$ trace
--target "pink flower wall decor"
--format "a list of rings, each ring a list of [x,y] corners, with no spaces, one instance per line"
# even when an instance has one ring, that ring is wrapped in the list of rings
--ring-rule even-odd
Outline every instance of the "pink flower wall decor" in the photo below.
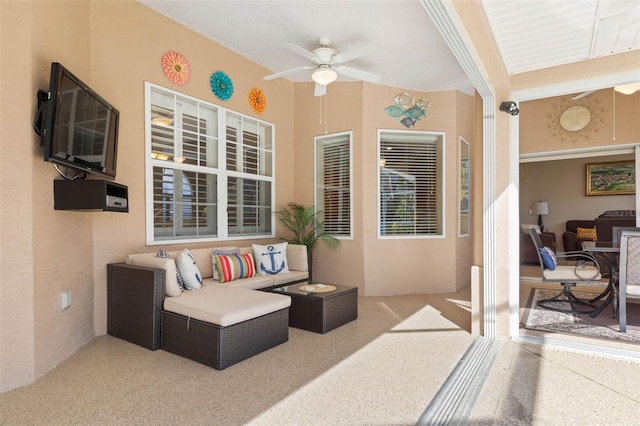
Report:
[[[162,68],[165,75],[171,82],[177,85],[184,85],[189,81],[191,73],[189,63],[183,55],[177,52],[169,51],[163,55],[161,62]]]

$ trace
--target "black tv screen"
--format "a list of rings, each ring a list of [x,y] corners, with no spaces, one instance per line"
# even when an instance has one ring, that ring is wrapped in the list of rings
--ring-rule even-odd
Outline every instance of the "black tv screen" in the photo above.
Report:
[[[116,171],[119,111],[84,83],[67,69],[59,63],[52,63],[48,98],[45,103],[43,112],[41,137],[44,148],[44,160],[77,170],[94,174],[110,179],[115,179]]]

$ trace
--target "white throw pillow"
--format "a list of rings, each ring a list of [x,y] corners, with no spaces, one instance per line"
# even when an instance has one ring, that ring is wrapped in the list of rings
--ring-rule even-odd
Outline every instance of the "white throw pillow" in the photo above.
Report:
[[[287,242],[268,245],[252,245],[256,267],[256,272],[261,275],[272,275],[289,271],[286,252],[288,244]]]
[[[196,264],[195,259],[189,250],[185,248],[176,258],[176,263],[184,282],[186,289],[191,290],[196,290],[201,288],[202,282],[202,276]]]
[[[184,282],[177,267],[175,267],[176,271],[177,284],[181,292],[184,290]],[[156,257],[163,258],[171,258],[171,256],[163,249],[161,249],[157,252]]]

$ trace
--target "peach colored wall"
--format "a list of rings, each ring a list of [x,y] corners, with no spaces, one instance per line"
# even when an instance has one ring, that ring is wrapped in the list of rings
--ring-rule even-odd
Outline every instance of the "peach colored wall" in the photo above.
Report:
[[[469,283],[469,270],[471,263],[471,238],[465,238],[466,243],[457,244],[458,236],[458,135],[463,135],[471,144],[473,140],[471,128],[472,97],[454,92],[421,93],[411,92],[416,98],[425,97],[433,102],[425,118],[417,123],[415,129],[446,132],[445,148],[446,156],[445,216],[446,236],[424,239],[378,240],[377,191],[377,129],[407,129],[383,111],[403,89],[364,83],[335,83],[328,87],[327,121],[322,98],[313,98],[313,84],[298,84],[295,89],[296,189],[296,202],[313,203],[314,168],[313,137],[327,133],[353,130],[354,210],[354,240],[343,240],[341,246],[333,253],[321,244],[314,256],[314,278],[320,281],[335,282],[358,286],[362,295],[406,294],[453,291]],[[426,275],[423,268],[415,268],[426,263],[430,265],[430,273]],[[458,264],[457,255],[462,255]]]
[[[23,23],[30,20],[31,4],[27,2],[1,2],[0,7],[0,46],[2,58],[0,64],[0,163],[0,392],[32,382],[35,376],[34,313],[34,272],[34,246],[32,225],[34,213],[32,163],[33,151],[31,124],[33,115],[33,102],[35,91],[31,76],[26,70],[31,69],[32,59],[30,53],[31,29]],[[6,41],[10,38],[16,42],[10,44]]]
[[[314,84],[308,83],[296,84],[295,93],[295,153],[296,161],[294,165],[295,175],[295,201],[311,205],[314,201],[314,137],[345,131],[352,131],[353,173],[353,214],[354,220],[352,233],[353,239],[342,239],[341,244],[335,251],[331,251],[323,243],[317,246],[313,259],[314,265],[313,276],[314,280],[357,286],[361,295],[365,294],[364,284],[365,280],[362,238],[362,197],[364,185],[361,174],[363,145],[370,142],[363,140],[362,128],[363,123],[362,101],[363,95],[363,82],[336,82],[327,87],[327,97],[313,97]]]
[[[283,79],[266,82],[261,78],[269,71],[136,2],[0,2],[2,25],[2,104],[0,173],[2,244],[0,278],[0,391],[33,382],[94,337],[106,333],[106,263],[123,261],[126,253],[158,250],[157,246],[147,247],[145,242],[144,137],[144,81],[149,81],[275,124],[277,143],[276,171],[276,202],[279,206],[293,198],[293,84]],[[118,108],[121,114],[117,181],[129,187],[130,213],[57,211],[53,209],[53,180],[59,177],[51,166],[43,161],[39,140],[32,129],[37,89],[47,89],[51,61],[59,61]],[[173,86],[161,72],[160,58],[168,50],[180,51],[189,59],[192,70],[191,82],[181,87]],[[233,79],[235,92],[230,101],[219,101],[209,89],[209,77],[215,70],[224,70]],[[254,86],[263,89],[268,102],[266,111],[259,116],[250,110],[246,93]],[[72,306],[64,311],[60,310],[59,294],[63,291],[72,291]]]
[[[615,93],[611,88],[599,90],[578,100],[572,100],[575,94],[524,102],[520,103],[520,152],[525,153],[554,151],[564,149],[571,149],[635,143],[640,142],[640,91],[630,95]],[[567,131],[560,126],[560,117],[563,111],[569,107],[576,105],[586,107],[591,112],[591,120],[585,129],[573,132]],[[615,109],[613,103],[615,97]]]
[[[33,231],[34,237],[34,305],[35,376],[39,377],[94,337],[93,316],[93,234],[91,213],[86,215],[52,210],[53,198],[52,181],[59,177],[51,165],[42,161],[42,150],[38,148],[39,140],[32,131],[28,136],[34,147],[33,187],[34,207]],[[88,32],[90,27],[90,3],[50,2],[34,5],[32,9],[32,21],[37,24],[32,26],[32,77],[36,88],[48,90],[50,63],[54,61],[61,62],[79,76],[87,76],[92,83],[90,62],[91,42]],[[60,306],[60,294],[64,290],[72,293],[72,306],[62,312]],[[62,30],[50,22],[68,22]],[[100,93],[105,91],[106,87],[98,84],[94,88]],[[109,92],[104,95],[109,99]]]
[[[130,214],[104,213],[94,215],[94,230],[95,246],[94,255],[95,305],[94,318],[97,335],[106,333],[106,264],[123,260],[127,252],[156,251],[158,246],[146,247],[145,225],[144,116],[144,81],[148,81],[274,124],[276,135],[276,205],[281,205],[293,197],[293,172],[289,164],[294,163],[292,109],[293,84],[282,79],[265,82],[261,76],[268,74],[267,70],[138,3],[124,2],[94,2],[92,6],[92,50],[95,79],[105,84],[104,96],[120,108],[121,116],[121,132],[117,181],[129,186]],[[192,72],[190,82],[183,86],[175,86],[166,79],[160,67],[160,59],[167,50],[175,50],[183,54],[189,61]],[[214,96],[209,86],[210,75],[217,70],[227,72],[234,84],[234,94],[228,101],[221,101]],[[260,87],[268,100],[264,114],[257,114],[250,109],[246,96],[252,87]],[[212,243],[199,243],[190,246],[211,246]],[[252,243],[245,240],[242,244]]]
[[[459,190],[461,183],[459,168],[460,160],[460,137],[464,138],[469,145],[470,163],[472,163],[480,151],[473,132],[474,102],[474,98],[459,92],[456,95],[456,120],[458,137],[456,138],[457,150],[455,161],[452,165],[457,175],[457,181],[456,186]],[[457,237],[456,242],[456,289],[462,288],[470,284],[470,269],[473,264],[473,241],[477,237],[473,223],[474,214],[470,211],[469,220],[469,236],[465,237]],[[455,218],[455,235],[458,236],[460,227],[460,217],[458,213],[460,196],[455,196],[456,192],[451,195],[455,197],[455,208],[456,214],[450,214],[446,216],[450,219]],[[475,169],[472,164],[470,167],[470,174],[469,179],[472,180],[475,175]],[[473,199],[469,200],[471,207],[476,195],[471,189],[469,195]]]

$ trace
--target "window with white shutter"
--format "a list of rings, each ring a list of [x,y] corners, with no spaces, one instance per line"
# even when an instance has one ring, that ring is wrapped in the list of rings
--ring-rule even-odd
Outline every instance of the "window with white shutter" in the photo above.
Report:
[[[379,130],[378,134],[379,170],[378,178],[379,190],[379,236],[384,237],[443,236],[443,156],[444,134],[427,132]]]
[[[220,107],[146,82],[147,198],[147,240],[150,244],[162,242],[215,240],[231,238],[273,237],[274,219],[272,214],[274,201],[273,180],[273,125],[234,112]]]
[[[324,230],[337,238],[352,238],[352,181],[351,142],[352,136],[351,132],[315,137],[316,167],[315,201],[316,209],[321,213],[319,218],[324,221]]]

